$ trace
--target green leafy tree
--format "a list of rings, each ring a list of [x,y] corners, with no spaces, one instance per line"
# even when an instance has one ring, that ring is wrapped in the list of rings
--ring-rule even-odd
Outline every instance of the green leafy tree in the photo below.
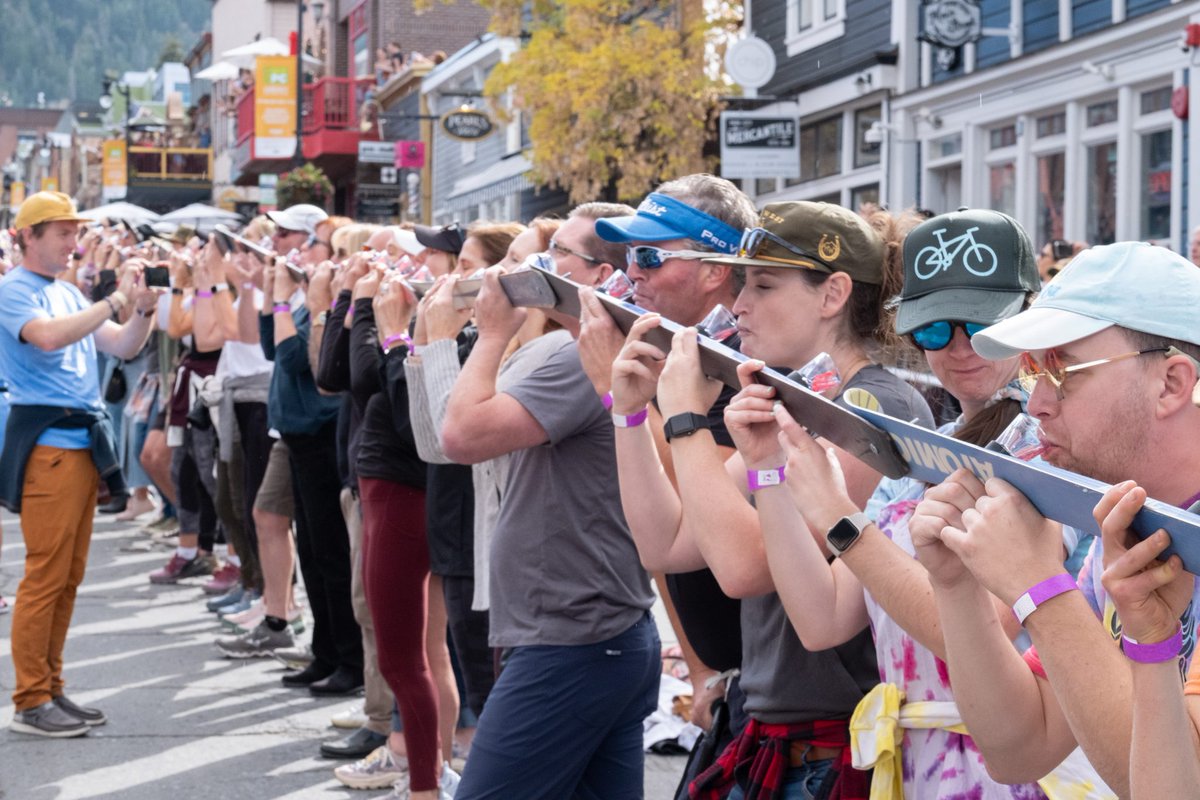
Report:
[[[155,65],[168,37],[174,37],[185,54],[209,24],[212,3],[205,0],[3,0],[0,21],[0,95],[8,94],[18,106],[33,105],[40,90],[50,103],[67,100],[94,101],[100,94],[104,71],[144,70]]]
[[[512,98],[512,107],[527,114],[534,179],[567,190],[573,202],[638,198],[664,178],[712,168],[712,160],[702,153],[718,111],[721,83],[706,67],[706,52],[711,58],[710,38],[721,25],[706,17],[697,0],[680,4],[631,0],[535,0],[532,8],[522,0],[492,0],[493,30],[500,35],[523,37],[524,47],[490,74],[485,90],[498,107],[506,94]]]
[[[155,68],[161,67],[164,63],[171,62],[182,62],[186,57],[187,53],[182,42],[175,35],[168,35],[165,40],[159,54]]]

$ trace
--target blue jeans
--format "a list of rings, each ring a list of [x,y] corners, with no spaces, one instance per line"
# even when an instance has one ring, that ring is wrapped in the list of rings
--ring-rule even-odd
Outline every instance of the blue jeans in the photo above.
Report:
[[[648,613],[630,628],[609,640],[583,646],[527,646],[514,648],[484,707],[463,778],[456,795],[457,800],[638,800],[643,797],[644,765],[642,722],[657,706],[661,652],[656,626]]]
[[[822,792],[824,782],[829,775],[833,763],[832,759],[813,761],[797,767],[790,767],[785,774],[783,791],[780,797],[784,800],[820,800],[828,795],[828,789]],[[744,790],[736,784],[726,800],[744,800]]]

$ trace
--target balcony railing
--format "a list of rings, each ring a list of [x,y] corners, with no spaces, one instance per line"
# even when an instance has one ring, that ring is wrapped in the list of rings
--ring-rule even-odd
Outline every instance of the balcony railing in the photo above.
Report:
[[[302,102],[302,133],[307,134],[317,133],[323,130],[357,130],[359,122],[359,111],[368,91],[374,84],[374,78],[326,77],[304,87]],[[249,92],[238,99],[236,110],[237,130],[236,141],[240,144],[254,133],[255,107],[255,97],[253,92]]]
[[[129,150],[130,158],[130,175],[132,179],[172,181],[210,181],[212,172],[212,148],[155,147],[141,146],[131,146]]]

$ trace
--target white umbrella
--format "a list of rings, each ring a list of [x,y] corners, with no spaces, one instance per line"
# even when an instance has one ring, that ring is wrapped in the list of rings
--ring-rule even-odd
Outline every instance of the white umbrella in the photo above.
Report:
[[[228,221],[242,221],[239,214],[202,203],[194,203],[161,216],[160,221],[167,222],[195,222],[203,220]]]
[[[273,37],[267,37],[242,46],[236,47],[222,53],[222,58],[235,62],[235,64],[252,65],[255,57],[260,56],[274,56],[289,55],[290,49],[288,45]],[[322,60],[304,53],[304,62],[313,65],[319,65],[323,64]]]
[[[239,73],[238,67],[234,64],[227,61],[219,61],[193,75],[193,78],[212,81],[229,80],[236,78]]]
[[[172,224],[188,224],[205,233],[210,233],[215,226],[222,223],[240,225],[244,219],[239,214],[202,203],[194,203],[161,216],[161,222]]]
[[[132,224],[157,221],[160,217],[157,213],[131,203],[121,201],[103,205],[80,212],[79,216],[83,218],[97,221],[107,219],[123,220]]]
[[[252,58],[261,55],[269,56],[274,55],[286,55],[289,51],[289,47],[281,41],[273,37],[267,37],[227,50],[220,56],[224,59],[239,59]]]

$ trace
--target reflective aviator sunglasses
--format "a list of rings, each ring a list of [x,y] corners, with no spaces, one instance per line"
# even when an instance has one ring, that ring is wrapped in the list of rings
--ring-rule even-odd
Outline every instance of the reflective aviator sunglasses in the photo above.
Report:
[[[1162,352],[1170,356],[1183,353],[1172,347],[1158,347],[1130,352],[1078,364],[1064,365],[1055,350],[1047,351],[1041,363],[1029,352],[1021,354],[1019,363],[1018,380],[1023,390],[1028,394],[1032,394],[1039,380],[1044,377],[1050,382],[1054,389],[1058,400],[1064,400],[1064,384],[1066,379],[1072,373],[1118,361],[1138,357],[1149,353]]]

